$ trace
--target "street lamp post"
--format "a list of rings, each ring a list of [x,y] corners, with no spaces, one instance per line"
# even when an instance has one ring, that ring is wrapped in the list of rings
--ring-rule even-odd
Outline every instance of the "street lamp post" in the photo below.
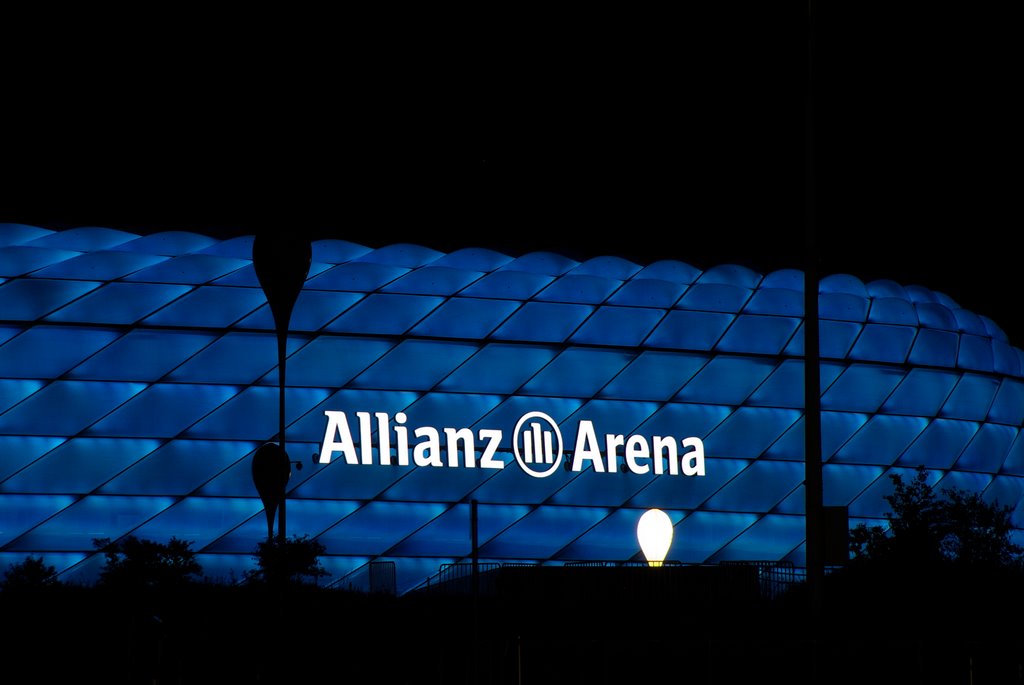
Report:
[[[252,469],[254,483],[264,504],[268,525],[268,540],[273,538],[273,521],[276,511],[278,519],[278,539],[282,546],[286,539],[286,486],[291,473],[291,462],[285,447],[285,399],[287,335],[292,311],[308,274],[311,261],[311,242],[289,235],[264,231],[256,235],[253,245],[253,264],[260,284],[266,296],[274,319],[277,339],[279,382],[279,423],[276,443],[268,443],[260,447],[253,456]]]

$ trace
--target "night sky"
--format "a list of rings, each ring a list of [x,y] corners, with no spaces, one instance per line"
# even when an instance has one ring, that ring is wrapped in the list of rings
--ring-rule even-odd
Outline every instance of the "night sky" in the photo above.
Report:
[[[998,322],[1018,347],[1024,345],[1024,321],[1016,305],[1020,248],[1013,244],[1022,224],[1019,206],[1020,108],[1010,98],[1011,69],[994,20],[982,17],[818,16],[810,52],[805,6],[712,27],[643,24],[557,41],[482,38],[455,45],[427,41],[346,52],[316,69],[254,63],[248,70],[198,64],[180,79],[168,63],[141,80],[97,78],[97,71],[64,73],[58,83],[39,81],[7,110],[0,220],[57,229],[96,225],[133,231],[188,230],[224,237],[274,229],[377,246],[409,241],[444,251],[479,245],[514,255],[548,249],[578,259],[611,254],[641,262],[677,258],[701,268],[735,262],[762,272],[804,265],[807,228],[812,226],[821,271],[925,285]]]

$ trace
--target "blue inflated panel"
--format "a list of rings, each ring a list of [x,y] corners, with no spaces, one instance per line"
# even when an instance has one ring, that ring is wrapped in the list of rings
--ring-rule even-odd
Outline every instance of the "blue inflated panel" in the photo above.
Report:
[[[325,327],[326,331],[342,333],[367,334],[401,334],[423,319],[444,302],[443,298],[416,295],[372,294],[352,306]]]
[[[503,340],[517,340],[537,342],[564,342],[594,310],[593,306],[574,304],[528,302],[520,308],[492,334],[493,338]]]
[[[14,245],[0,247],[0,276],[14,277],[40,270],[52,264],[59,264],[79,256],[79,252],[28,246]]]
[[[632,354],[613,350],[574,347],[564,351],[542,369],[520,389],[521,394],[581,397],[589,397],[595,394],[634,359]]]
[[[622,466],[620,457],[619,471],[614,474],[597,472],[592,468],[587,468],[579,473],[573,473],[567,483],[549,499],[552,504],[619,507],[624,505],[655,478],[653,468],[646,474],[634,474]],[[647,460],[646,465],[651,465]]]
[[[960,379],[959,375],[954,372],[922,369],[912,369],[883,404],[882,412],[898,414],[910,414],[920,416],[936,416]]]
[[[404,539],[442,514],[448,507],[442,504],[422,503],[370,502],[345,518],[319,536],[319,541],[325,545],[328,553],[380,555],[385,553]]]
[[[36,320],[78,298],[99,286],[97,282],[31,279],[18,279],[0,285],[0,311],[4,319],[10,321],[31,321]]]
[[[633,307],[602,306],[589,318],[571,338],[572,343],[583,344],[598,344],[635,347],[641,344],[651,330],[658,324],[665,314],[664,310]]]
[[[751,314],[773,315],[789,317],[803,317],[803,293],[792,290],[779,288],[758,288],[744,307],[744,312]]]
[[[264,387],[250,387],[235,396],[190,427],[187,432],[190,437],[250,440],[268,440],[278,433],[279,423],[279,393],[276,388]],[[285,394],[285,425],[301,416],[328,396],[329,392],[325,389],[307,388],[287,388]]]
[[[169,255],[178,255],[203,251],[217,243],[215,239],[192,232],[186,231],[166,231],[137,238],[121,231],[118,241],[111,236],[111,248],[121,250],[142,252],[150,254]],[[246,256],[251,256],[251,249]],[[101,229],[107,232],[111,229]]]
[[[862,325],[854,322],[821,320],[819,324],[819,337],[820,357],[824,359],[843,359],[847,357],[852,346],[861,332]],[[799,345],[801,354],[803,349],[803,334],[802,332],[793,337],[793,342]],[[787,354],[794,354],[793,344],[787,347]]]
[[[6,545],[41,522],[73,504],[77,498],[69,495],[44,495],[0,494],[0,544]]]
[[[447,466],[447,453],[442,456],[441,463],[446,466],[413,468],[392,486],[380,493],[379,498],[384,500],[434,502],[460,502],[485,482],[497,474],[497,469],[483,468],[478,464],[471,468],[462,466],[465,457],[460,453],[458,457],[459,467],[453,468]],[[499,461],[507,462],[504,467],[508,468],[510,462],[514,468],[514,461],[506,454],[498,454]]]
[[[169,374],[168,379],[177,382],[203,382],[244,384],[251,383],[267,372],[272,367],[276,365],[278,360],[277,338],[274,334],[251,333],[229,333],[215,341],[176,368]],[[293,350],[296,342],[289,340]]]
[[[803,517],[772,514],[768,514],[752,525],[719,552],[712,557],[714,561],[741,560],[780,559],[786,556],[804,541],[805,525]]]
[[[455,298],[446,302],[432,312],[411,330],[413,334],[428,337],[441,337],[479,339],[485,338],[517,309],[520,304],[508,300],[465,298]]]
[[[512,258],[497,251],[485,248],[462,248],[440,257],[431,264],[435,266],[447,266],[481,272],[491,272],[510,262]]]
[[[1015,427],[993,424],[982,424],[961,455],[955,466],[959,469],[997,473],[1009,453],[1010,447],[1020,431]]]
[[[891,479],[892,474],[899,475],[904,484],[910,484],[916,478],[917,469],[895,468],[886,471],[885,475],[877,479],[849,504],[848,511],[851,521],[856,517],[865,517],[875,519],[880,519],[893,511],[885,499],[894,492],[894,484]],[[940,471],[925,471],[926,483],[931,486],[935,485],[942,476]]]
[[[804,480],[804,466],[797,462],[788,462],[760,460],[754,462],[725,485],[705,503],[703,508],[716,511],[755,512],[769,511],[799,485]]]
[[[224,328],[231,325],[252,312],[267,301],[262,291],[257,289],[210,286],[203,286],[183,296],[144,320],[146,324],[160,326],[192,326],[201,328],[210,327]]]
[[[758,516],[754,514],[700,511],[695,511],[685,518],[675,526],[674,540],[670,554],[671,559],[687,563],[704,563],[741,533],[757,521]]]
[[[28,530],[25,534],[9,545],[9,550],[36,551],[51,549],[93,549],[93,539],[106,538],[113,540],[130,533],[138,526],[174,504],[174,499],[165,497],[109,496],[90,495],[65,508],[44,522]]]
[[[0,490],[7,492],[40,493],[68,493],[85,494],[93,491],[143,457],[159,447],[159,441],[147,439],[76,438],[64,443],[5,481],[0,486]]]
[[[395,346],[394,341],[379,339],[351,337],[320,336],[314,339],[286,359],[286,379],[289,386],[340,387],[375,363]],[[276,386],[279,382],[276,369],[263,378],[264,383]],[[274,351],[276,364],[276,340]]]
[[[1003,379],[999,389],[989,411],[988,419],[994,422],[1020,426],[1024,422],[1024,383],[1018,380]]]
[[[357,262],[351,262],[333,267],[306,281],[304,288],[316,290],[331,290],[365,292],[372,292],[407,273],[408,269],[401,267],[388,265]]]
[[[28,245],[66,250],[77,250],[81,252],[93,252],[99,250],[107,250],[134,240],[139,237],[125,230],[117,230],[113,228],[105,228],[101,226],[82,226],[78,228],[70,228],[66,230],[55,230],[26,243]]]
[[[295,497],[305,498],[370,500],[380,495],[415,469],[425,467],[391,465],[386,467],[374,467],[347,464],[340,455],[335,455],[328,465],[319,464],[306,481],[292,491]],[[379,455],[374,451],[374,462],[379,464]]]
[[[795,410],[751,407],[741,407],[733,413],[705,439],[705,452],[718,456],[729,457],[752,458],[760,456],[770,445],[781,437],[800,417],[800,413]]]
[[[439,383],[438,389],[454,392],[474,392],[511,394],[515,392],[555,357],[558,352],[556,348],[533,345],[517,345],[498,343],[493,343],[485,346]]]
[[[952,367],[955,363],[959,340],[959,336],[952,332],[927,329],[919,329],[916,339],[907,362],[914,365]]]
[[[999,381],[993,378],[972,374],[964,374],[943,405],[940,415],[952,419],[965,419],[971,421],[984,421],[999,389]]]
[[[625,280],[630,278],[640,271],[640,266],[624,258],[606,255],[588,259],[571,271],[571,275],[592,275],[619,280]]]
[[[882,476],[884,472],[883,466],[853,465],[827,463],[822,466],[823,493],[823,505],[828,506],[847,506],[868,487]],[[803,513],[802,506],[799,513]]]
[[[70,370],[68,377],[91,380],[123,380],[156,381],[215,340],[218,334],[171,330],[137,330],[129,332]]]
[[[822,446],[822,454],[823,460],[827,461],[855,435],[859,432],[870,417],[866,414],[847,412],[838,412],[822,411],[821,416]]]
[[[786,346],[799,326],[800,321],[794,318],[752,315],[740,314],[716,346],[719,351],[728,353],[777,354]]]
[[[1010,346],[1007,342],[1000,340],[992,339],[991,342],[993,353],[993,364],[995,373],[1014,376],[1020,376],[1022,367],[1022,356],[1019,350]]]
[[[674,310],[669,312],[657,327],[648,337],[644,343],[645,347],[706,351],[711,350],[735,318],[733,314]]]
[[[137,494],[186,496],[221,472],[251,453],[258,447],[257,443],[245,442],[184,440],[180,439],[168,442],[105,483],[100,489],[101,494]]]
[[[860,364],[853,364],[825,391],[821,399],[821,405],[823,410],[842,410],[860,412],[873,412],[877,410],[902,380],[903,373],[899,368]]]
[[[646,279],[634,279],[626,283],[608,298],[608,304],[627,306],[666,308],[671,307],[675,304],[686,289],[685,285],[662,280]]]
[[[312,290],[302,290],[299,294],[288,322],[289,330],[306,332],[319,330],[363,298],[363,294],[344,292],[331,292]],[[268,330],[275,330],[276,325],[269,305],[263,305],[252,314],[238,322],[237,328],[252,328]]]
[[[223,276],[247,264],[246,260],[202,254],[184,254],[139,270],[126,276],[124,280],[161,283],[203,284]]]
[[[957,359],[957,367],[984,372],[994,372],[994,357],[990,338],[966,334],[961,334],[960,343]]]
[[[502,469],[493,471],[494,475],[487,479],[472,493],[472,497],[482,502],[512,504],[534,505],[538,502],[547,500],[579,474],[566,472],[564,466],[566,462],[551,475],[544,478],[537,478],[526,474],[517,464],[511,453],[505,452],[497,456],[507,465]]]
[[[774,371],[776,364],[774,360],[721,356],[717,356],[710,361],[684,386],[676,396],[677,400],[712,404],[739,405]]]
[[[959,457],[968,443],[978,431],[979,423],[942,419],[935,419],[929,423],[927,427],[901,457],[897,463],[901,466],[925,466],[929,468],[949,469]]]
[[[99,329],[83,329],[59,326],[37,326],[29,329],[0,346],[0,378],[56,378],[118,338],[119,334],[113,330]]]
[[[950,309],[936,302],[917,302],[915,306],[917,310],[920,323],[923,327],[948,331],[957,331],[959,327],[955,317]]]
[[[65,438],[34,436],[0,436],[0,484],[5,479],[62,443]]]
[[[373,365],[351,381],[352,387],[362,388],[424,390],[432,388],[479,349],[476,343],[452,343],[411,340],[400,344],[386,354]]]
[[[354,260],[369,254],[372,250],[362,245],[345,240],[333,239],[312,240],[311,247],[311,256],[313,261],[338,264]]]
[[[664,474],[654,478],[628,502],[629,506],[649,508],[654,507],[664,507],[680,509],[691,509],[704,508],[704,503],[734,477],[748,467],[751,462],[739,459],[723,459],[708,455],[705,460],[706,468],[706,476],[682,477]]]
[[[170,438],[180,434],[196,422],[235,396],[237,389],[229,386],[177,384],[154,384],[92,427],[90,432],[95,435],[128,436]]]
[[[705,284],[699,283],[689,288],[676,306],[680,308],[692,310],[735,313],[740,311],[751,295],[751,289],[720,283]]]
[[[621,286],[621,281],[596,276],[569,274],[555,281],[534,296],[536,300],[540,301],[585,304],[601,304],[617,289]]]
[[[824,320],[845,321],[863,322],[867,319],[868,302],[864,297],[848,293],[822,291],[819,296],[819,317]]]
[[[665,405],[637,430],[642,433],[652,435],[683,435],[704,438],[724,422],[731,413],[729,407],[712,405],[674,403]]]
[[[701,274],[700,270],[682,261],[665,259],[654,262],[642,268],[633,278],[639,278],[663,280],[681,284],[690,284],[695,282]]]
[[[454,506],[405,539],[389,552],[390,554],[420,556],[445,554],[451,556],[468,556],[472,550],[471,506],[467,502]],[[480,504],[478,508],[477,539],[481,546],[529,513],[529,508],[524,506],[497,505]]]
[[[897,363],[901,363],[906,359],[916,334],[916,329],[908,326],[895,326],[869,323],[864,326],[862,331],[849,353],[851,359]]]
[[[461,294],[465,296],[485,298],[520,300],[529,298],[545,287],[553,280],[551,276],[534,273],[507,271],[496,271],[487,275],[465,288]]]
[[[421,426],[437,427],[439,434],[446,427],[457,429],[471,427],[482,421],[486,426],[480,427],[492,427],[489,419],[483,419],[503,401],[499,395],[458,394],[446,393],[427,393],[416,400],[404,409],[411,442],[415,442],[414,429]],[[441,441],[443,446],[446,437],[442,434]],[[392,440],[391,445],[397,444]]]
[[[2,413],[11,407],[43,387],[43,381],[37,380],[12,380],[0,379],[0,413]]]
[[[709,357],[703,355],[679,353],[669,353],[647,350],[635,358],[599,392],[599,396],[610,398],[650,400],[668,400],[708,362]]]
[[[0,415],[0,434],[45,435],[72,436],[85,429],[103,416],[145,389],[145,384],[83,381],[56,381],[37,392],[13,408]]]
[[[912,303],[905,299],[896,297],[876,297],[871,300],[868,321],[876,323],[893,324],[916,327],[919,323],[917,313]]]
[[[888,465],[894,464],[913,441],[917,439],[928,425],[928,419],[917,417],[875,415],[831,458],[833,462]]]
[[[255,515],[262,510],[262,502],[257,498],[191,497],[181,501],[158,514],[133,532],[136,537],[163,542],[173,537],[193,543],[192,551],[200,551],[214,540]],[[288,521],[290,534],[295,530],[292,507],[288,505]]]
[[[480,278],[483,274],[475,271],[443,266],[425,266],[400,277],[380,289],[383,292],[428,295],[437,295],[446,296],[454,294]]]
[[[113,280],[166,260],[167,256],[117,251],[101,251],[79,255],[59,262],[33,272],[34,277],[81,279],[82,280]]]
[[[546,506],[534,510],[481,546],[480,555],[508,559],[546,559],[554,556],[571,541],[583,534],[602,520],[608,513],[608,509],[598,508],[555,506]]]
[[[381,247],[358,257],[353,261],[370,263],[392,265],[410,268],[423,267],[430,265],[444,254],[422,245],[407,243],[398,243]]]

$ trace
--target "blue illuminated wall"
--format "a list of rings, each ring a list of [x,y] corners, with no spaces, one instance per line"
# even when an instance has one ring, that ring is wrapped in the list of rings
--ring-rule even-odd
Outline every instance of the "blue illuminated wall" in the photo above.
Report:
[[[511,257],[481,248],[444,253],[407,243],[374,249],[336,239],[313,242],[313,264],[291,320],[286,397],[289,455],[305,465],[290,478],[287,507],[288,534],[314,536],[327,547],[323,561],[333,583],[359,585],[371,560],[395,560],[400,592],[470,554],[470,501],[478,500],[481,560],[551,562],[639,559],[635,523],[646,508],[662,507],[676,524],[671,559],[695,563],[729,560],[804,560],[802,272],[787,269],[763,275],[733,264],[702,270],[672,259],[642,266],[609,255],[580,263],[549,252]],[[144,236],[100,227],[60,231],[0,224],[0,567],[36,554],[71,579],[93,579],[102,563],[91,542],[98,538],[190,539],[208,576],[240,578],[267,529],[250,473],[252,452],[275,435],[278,420],[277,355],[273,320],[251,264],[252,237],[223,240],[181,231]],[[1013,508],[1017,542],[1024,542],[1024,384],[1021,355],[995,323],[924,287],[831,274],[820,282],[824,504],[849,507],[851,525],[882,520],[891,474],[925,466],[932,484],[972,489]],[[329,465],[311,463],[325,432],[325,410],[407,413],[409,425],[501,428],[509,434],[518,416],[543,410],[567,428],[589,418],[601,433],[700,436],[708,453],[704,477],[556,472],[543,480],[526,475],[503,444],[501,470],[349,465],[337,454]]]

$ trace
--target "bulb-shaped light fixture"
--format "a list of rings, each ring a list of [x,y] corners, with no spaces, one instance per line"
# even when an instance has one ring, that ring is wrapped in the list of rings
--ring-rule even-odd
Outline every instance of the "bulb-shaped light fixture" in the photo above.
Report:
[[[673,539],[673,525],[668,515],[660,509],[650,509],[643,514],[639,520],[637,527],[637,539],[650,567],[661,566],[666,558]]]

